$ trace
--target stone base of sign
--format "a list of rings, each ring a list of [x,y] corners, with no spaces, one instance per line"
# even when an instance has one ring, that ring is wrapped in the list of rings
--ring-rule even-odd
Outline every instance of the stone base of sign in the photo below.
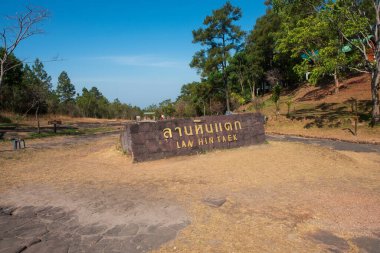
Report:
[[[220,149],[233,148],[263,143],[265,141],[264,118],[260,113],[248,113],[246,114],[237,114],[225,116],[217,116],[203,117],[195,119],[183,119],[165,120],[153,122],[133,122],[127,123],[121,134],[121,145],[124,151],[132,155],[133,161],[138,162],[153,160],[182,155],[195,154],[214,149]]]

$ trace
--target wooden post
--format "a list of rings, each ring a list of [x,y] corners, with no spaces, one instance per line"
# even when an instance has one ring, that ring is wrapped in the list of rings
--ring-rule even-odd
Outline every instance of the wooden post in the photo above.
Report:
[[[39,104],[38,104],[35,114],[36,119],[37,123],[37,127],[38,133],[39,135],[41,133],[40,128],[40,122],[38,113],[39,111]]]
[[[57,133],[57,126],[62,124],[62,121],[60,120],[55,120],[51,121],[48,121],[49,126],[50,125],[53,125],[53,129],[54,133]]]
[[[355,106],[355,136],[357,136],[358,120],[358,103],[356,99],[354,100]]]

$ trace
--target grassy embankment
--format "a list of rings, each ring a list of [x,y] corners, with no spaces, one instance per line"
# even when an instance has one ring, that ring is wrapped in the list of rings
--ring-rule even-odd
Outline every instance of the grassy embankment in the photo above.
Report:
[[[259,99],[259,102],[249,104],[241,107],[239,111],[260,111],[269,118],[266,127],[267,133],[273,133],[297,135],[311,137],[318,137],[335,139],[358,142],[365,142],[380,143],[380,126],[369,127],[371,104],[370,77],[366,74],[343,81],[339,94],[334,94],[334,88],[333,84],[320,87],[305,85],[293,91],[283,91],[280,100],[280,113],[276,118],[276,107],[269,94]],[[355,135],[355,120],[356,114],[358,118],[357,131],[357,135]],[[353,106],[357,100],[357,111]]]

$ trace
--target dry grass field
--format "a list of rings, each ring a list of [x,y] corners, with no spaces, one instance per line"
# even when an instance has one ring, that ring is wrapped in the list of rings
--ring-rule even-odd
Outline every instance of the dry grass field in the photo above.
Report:
[[[141,252],[152,249],[156,252],[380,252],[380,154],[333,150],[319,146],[273,141],[266,144],[230,150],[209,152],[205,154],[136,164],[132,163],[130,158],[118,150],[118,135],[112,134],[82,140],[81,137],[59,137],[28,141],[28,149],[17,152],[9,151],[9,143],[0,143],[0,206],[33,207],[50,206],[62,208],[75,216],[80,225],[96,224],[106,230],[118,225],[132,223],[140,224],[140,233],[148,224],[171,226],[186,224],[164,240],[155,241],[152,248],[141,248],[140,244],[147,243],[143,233],[137,241],[133,241],[134,249],[126,252]],[[102,250],[77,251],[68,249],[61,252],[111,252],[110,247],[120,242],[113,241],[103,233],[91,243],[91,247],[103,245]],[[209,204],[209,200],[223,200],[215,206]],[[24,252],[30,252],[41,243],[37,243]],[[77,138],[77,141],[67,141],[67,138]]]

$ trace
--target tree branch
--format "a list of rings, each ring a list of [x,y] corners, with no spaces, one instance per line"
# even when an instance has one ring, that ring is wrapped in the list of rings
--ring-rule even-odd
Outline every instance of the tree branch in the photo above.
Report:
[[[14,21],[15,25],[3,28],[0,34],[0,38],[3,43],[3,52],[0,58],[0,88],[2,83],[3,78],[6,72],[13,68],[21,64],[19,63],[8,68],[4,67],[7,65],[8,56],[12,54],[21,42],[25,40],[34,35],[43,33],[43,30],[37,28],[37,25],[42,22],[50,16],[47,10],[43,8],[27,6],[25,13],[16,14],[14,17],[8,16],[8,20]]]
[[[43,33],[43,30],[37,28],[33,30],[33,29],[37,24],[41,22],[49,16],[48,12],[44,9],[35,8],[27,7],[27,12],[23,14],[18,15],[12,19],[17,20],[18,25],[16,29],[18,30],[16,34],[14,42],[7,48],[7,50],[10,54],[14,52],[20,42],[34,35],[35,35]]]
[[[360,69],[353,67],[348,67],[351,69],[358,72],[363,73],[371,73],[371,71],[368,71]]]

